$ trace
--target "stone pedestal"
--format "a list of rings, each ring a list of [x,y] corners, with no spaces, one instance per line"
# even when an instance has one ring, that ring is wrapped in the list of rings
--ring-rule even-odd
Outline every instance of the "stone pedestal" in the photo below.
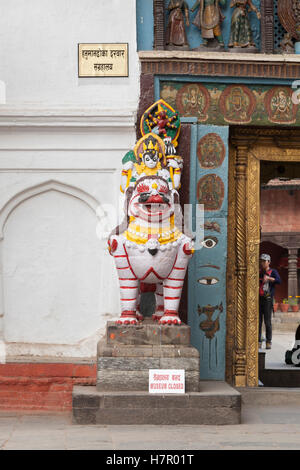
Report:
[[[79,424],[236,424],[240,423],[240,394],[224,382],[199,382],[199,371],[200,367],[198,350],[190,345],[190,329],[187,325],[175,326],[161,326],[147,318],[142,324],[126,326],[108,322],[105,339],[98,343],[97,358],[97,386],[75,386],[73,392],[73,422]],[[186,381],[185,386],[186,394],[148,394],[149,369],[184,369]]]
[[[161,326],[150,320],[146,320],[139,326],[126,326],[118,325],[108,321],[106,338],[98,344],[97,391],[148,391],[149,369],[185,369],[186,392],[199,391],[199,353],[197,349],[190,346],[190,328],[184,324],[178,327],[170,326]]]

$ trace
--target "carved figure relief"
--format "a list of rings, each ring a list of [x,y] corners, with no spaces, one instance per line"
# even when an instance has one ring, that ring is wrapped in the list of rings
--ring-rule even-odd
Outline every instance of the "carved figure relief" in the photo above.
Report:
[[[256,48],[255,44],[253,40],[253,35],[250,24],[249,13],[253,10],[256,14],[258,19],[262,18],[261,17],[260,13],[251,0],[231,0],[230,6],[234,9],[231,20],[231,24],[230,37],[228,47],[231,48],[245,48],[250,49],[251,47],[251,52],[255,52]]]
[[[223,141],[219,135],[215,133],[208,133],[203,137],[199,140],[197,147],[197,154],[200,165],[202,168],[211,169],[221,166],[223,162],[225,157],[226,151]]]
[[[178,91],[176,101],[176,105],[180,113],[186,116],[196,116],[200,122],[206,121],[208,117],[207,112],[210,105],[210,97],[207,89],[203,86],[199,84],[189,84],[185,85]]]
[[[277,87],[272,89],[266,94],[265,101],[265,107],[268,114],[269,121],[274,123],[283,124],[292,124],[296,122],[297,105],[293,104],[292,100],[292,96],[293,90],[287,87]]]
[[[216,39],[218,44],[213,44],[213,47],[217,49],[224,49],[224,42],[221,27],[221,23],[224,18],[221,12],[220,6],[226,6],[226,0],[197,0],[191,9],[192,12],[198,9],[196,16],[193,22],[194,25],[199,28],[203,40],[202,47],[206,47],[210,46],[209,41]],[[197,49],[201,49],[201,47]]]
[[[197,198],[199,204],[204,204],[205,210],[214,211],[219,210],[222,205],[224,197],[224,184],[221,178],[215,174],[204,175],[198,182],[197,189]]]
[[[142,136],[148,133],[154,133],[158,135],[163,139],[170,138],[174,147],[177,147],[177,141],[180,131],[180,120],[178,112],[173,109],[165,100],[161,99],[150,106],[144,113],[141,119],[140,125],[140,129]]]
[[[170,0],[168,6],[169,16],[166,34],[166,39],[167,49],[175,49],[188,50],[189,46],[186,34],[185,27],[185,20],[188,27],[189,25],[189,13],[188,4],[183,0]]]
[[[220,109],[224,116],[224,120],[229,123],[233,123],[246,124],[251,122],[252,118],[252,114],[255,108],[256,102],[254,95],[249,88],[243,85],[230,85],[225,89],[221,95],[220,99],[219,104]]]
[[[289,54],[294,54],[295,52],[294,44],[291,33],[287,32],[280,43],[280,47],[279,48],[276,52],[278,53]]]

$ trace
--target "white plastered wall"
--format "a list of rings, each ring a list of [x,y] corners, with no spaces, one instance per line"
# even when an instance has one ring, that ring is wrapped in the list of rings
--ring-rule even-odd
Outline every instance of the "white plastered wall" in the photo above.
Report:
[[[7,357],[47,358],[95,357],[96,343],[104,332],[106,321],[117,318],[120,310],[117,278],[112,258],[108,254],[105,241],[99,239],[99,232],[109,226],[107,215],[109,204],[117,209],[119,201],[120,165],[123,156],[135,143],[135,120],[139,88],[139,70],[136,46],[135,0],[10,0],[2,11],[0,19],[0,61],[1,65],[0,80],[5,85],[6,103],[0,104],[0,340],[5,340]],[[77,43],[129,43],[129,77],[78,79]]]

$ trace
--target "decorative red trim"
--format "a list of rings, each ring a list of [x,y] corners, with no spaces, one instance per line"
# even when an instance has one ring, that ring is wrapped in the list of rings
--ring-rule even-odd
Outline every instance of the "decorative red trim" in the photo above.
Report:
[[[121,313],[121,317],[136,317],[136,311],[132,310],[125,310]]]
[[[120,289],[137,289],[137,286],[120,286]]]
[[[155,292],[156,290],[156,284],[151,283],[147,283],[141,282],[140,285],[140,289],[142,293],[151,292]]]
[[[123,244],[123,248],[125,252],[126,256],[130,271],[131,271],[135,279],[136,281],[137,279],[137,277],[132,268],[130,264],[127,251],[124,242]]]
[[[184,270],[187,268],[183,268],[174,266],[173,269],[180,270]]]
[[[127,269],[130,267],[128,266],[126,267],[117,267],[118,270],[122,270]]]
[[[122,301],[134,301],[137,299],[135,298],[131,299],[119,299]]]
[[[180,299],[180,297],[164,297],[165,300],[176,300]]]
[[[164,288],[175,289],[180,289],[183,287],[181,286],[176,286],[178,287],[173,286],[169,286],[165,285]]]
[[[115,252],[118,246],[118,243],[116,239],[113,239],[112,243],[109,243],[110,247],[112,253]]]

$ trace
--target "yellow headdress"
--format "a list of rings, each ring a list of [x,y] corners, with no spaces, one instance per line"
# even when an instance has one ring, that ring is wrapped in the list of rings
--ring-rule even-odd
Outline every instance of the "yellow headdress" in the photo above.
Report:
[[[143,157],[144,153],[149,152],[147,151],[153,152],[157,152],[159,160],[163,160],[164,166],[166,166],[166,158],[164,148],[165,146],[163,140],[157,135],[153,133],[148,133],[141,138],[136,144],[134,148],[134,152],[137,160],[141,161]]]

